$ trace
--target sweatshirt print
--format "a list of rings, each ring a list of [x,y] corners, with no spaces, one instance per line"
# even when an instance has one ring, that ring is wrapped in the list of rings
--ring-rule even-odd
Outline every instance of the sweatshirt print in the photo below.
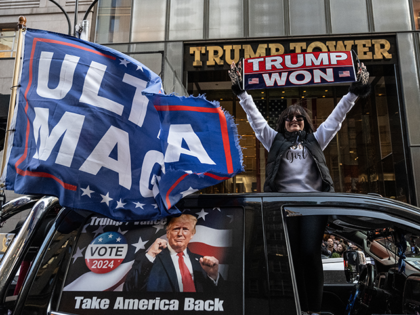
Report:
[[[309,152],[299,142],[296,143],[284,153],[280,167],[275,179],[276,184],[279,192],[301,192],[322,191],[322,180],[316,164]],[[351,93],[347,93],[340,101],[328,117],[318,128],[314,133],[315,138],[320,146],[323,151],[339,130],[344,119],[355,103],[357,96]],[[244,92],[239,97],[240,103],[247,115],[247,118],[254,131],[257,138],[262,144],[269,151],[278,132],[271,128],[266,121],[257,108],[251,96]]]

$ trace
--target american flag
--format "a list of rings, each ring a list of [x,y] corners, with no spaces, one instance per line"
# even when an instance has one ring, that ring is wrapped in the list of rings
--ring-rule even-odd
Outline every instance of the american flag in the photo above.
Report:
[[[249,78],[248,80],[248,84],[259,84],[259,78]]]
[[[64,289],[64,291],[122,291],[126,275],[130,270],[136,255],[145,253],[157,238],[166,239],[166,233],[165,226],[158,222],[130,222],[117,225],[104,221],[100,224],[93,225],[89,223],[84,227],[74,253]],[[225,280],[230,281],[235,277],[229,270],[230,265],[237,266],[241,264],[242,250],[240,238],[236,237],[236,244],[234,235],[242,235],[243,232],[238,229],[243,223],[243,212],[239,209],[201,208],[187,210],[183,212],[197,217],[196,233],[188,246],[191,251],[200,255],[215,256],[219,261],[219,272]],[[90,271],[85,262],[86,254],[89,245],[97,236],[110,231],[116,232],[124,236],[129,245],[127,254],[123,262],[114,270],[101,274]],[[97,218],[107,218],[98,215]]]
[[[350,71],[339,71],[339,77],[350,77]]]

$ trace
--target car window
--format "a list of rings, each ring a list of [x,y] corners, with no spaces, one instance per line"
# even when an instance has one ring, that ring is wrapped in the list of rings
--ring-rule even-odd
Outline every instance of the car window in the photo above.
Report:
[[[400,246],[405,245],[405,253],[406,273],[420,272],[419,240],[420,230],[420,226],[416,225],[401,218],[391,217],[383,213],[364,211],[357,209],[322,208],[310,207],[306,208],[288,207],[288,210],[293,211],[294,215],[298,213],[308,216],[313,216],[318,212],[323,215],[328,215],[328,224],[325,231],[325,237],[320,245],[322,248],[322,258],[324,274],[324,284],[328,285],[343,284],[347,283],[344,272],[344,264],[342,256],[337,250],[338,244],[345,244],[347,250],[352,249],[363,253],[367,263],[374,265],[380,263],[385,266],[381,268],[386,270],[397,265],[400,259],[398,254]]]
[[[356,244],[350,241],[335,234],[329,233],[327,229],[321,244],[322,250],[322,259],[324,274],[324,284],[347,284],[344,271],[343,253],[347,250],[361,250]]]

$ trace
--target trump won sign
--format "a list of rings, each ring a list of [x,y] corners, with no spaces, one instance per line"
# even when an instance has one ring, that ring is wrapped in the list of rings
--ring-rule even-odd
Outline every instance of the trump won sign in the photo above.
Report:
[[[20,87],[12,129],[16,130],[10,137],[6,172],[1,176],[7,188],[23,194],[46,194],[59,197],[61,206],[90,210],[118,220],[153,220],[180,213],[174,206],[179,200],[189,194],[233,176],[242,170],[240,147],[236,143],[237,133],[232,118],[222,111],[218,103],[208,101],[202,98],[167,96],[167,102],[181,107],[161,118],[154,104],[156,95],[164,96],[161,78],[135,59],[109,48],[60,34],[28,29],[25,33],[22,69]],[[198,112],[196,108],[206,108]]]
[[[341,52],[320,52],[298,53],[270,56],[250,58],[244,60],[244,68],[243,81],[245,90],[256,89],[291,87],[306,85],[312,85],[337,83],[354,82],[356,77],[354,68],[354,64],[351,52],[347,51]]]

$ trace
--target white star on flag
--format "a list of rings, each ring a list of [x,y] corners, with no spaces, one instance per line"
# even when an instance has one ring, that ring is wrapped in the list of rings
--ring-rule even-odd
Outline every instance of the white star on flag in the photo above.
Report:
[[[122,241],[121,240],[121,238],[119,237],[115,240],[118,242]]]
[[[218,207],[214,207],[216,208],[213,208],[213,210],[218,210],[220,213],[221,211],[222,210]]]
[[[98,234],[100,234],[104,233],[104,228],[103,226],[99,226],[97,230],[93,231],[94,235],[95,238]]]
[[[145,246],[144,246],[148,241],[148,240],[143,242],[141,237],[140,236],[138,243],[130,244],[136,248],[135,253],[137,253],[137,251],[141,249],[145,249]]]
[[[136,71],[139,70],[143,71],[143,70],[142,66],[138,65]]]
[[[132,202],[136,205],[135,209],[136,208],[140,207],[142,210],[144,205],[146,205],[139,202]]]
[[[113,238],[113,234],[109,234],[108,238]]]
[[[182,197],[184,198],[184,197],[197,191],[198,191],[198,189],[194,189],[191,187],[189,187],[188,190],[181,192]]]
[[[80,188],[83,192],[83,194],[81,196],[87,195],[90,199],[91,197],[91,193],[94,193],[94,191],[90,190],[89,184],[85,189],[81,188]]]
[[[153,207],[154,205],[154,209],[158,208],[158,205],[156,204],[152,204]]]
[[[164,228],[164,224],[160,224],[152,226],[157,229],[156,230],[155,235],[159,230]]]
[[[97,241],[102,242],[104,240],[101,238]]]
[[[120,65],[123,64],[126,68],[127,66],[127,64],[130,63],[129,61],[124,59],[120,59]]]
[[[87,247],[85,247],[81,249],[78,247],[77,246],[77,251],[75,255],[72,256],[73,260],[73,265],[74,263],[77,259],[77,258],[82,257],[83,257],[83,250]]]
[[[90,224],[89,223],[85,225],[84,226],[81,233],[87,233],[86,229]]]
[[[123,208],[126,203],[122,203],[121,197],[119,201],[117,201],[117,204],[116,209],[121,208]]]
[[[125,235],[125,233],[129,232],[127,231],[129,230],[123,231],[119,228],[118,230],[118,234],[119,232],[120,234]]]
[[[234,219],[234,216],[232,215],[228,215],[226,216],[230,218],[230,222],[228,223],[232,223]]]
[[[195,213],[198,214],[198,218],[196,219],[200,219],[201,217],[205,222],[205,217],[208,213],[203,210],[205,209],[200,210],[202,211]]]
[[[106,195],[102,195],[101,193],[102,200],[101,203],[106,203],[107,205],[108,207],[109,205],[109,201],[113,200],[114,199],[109,197],[109,191]]]

